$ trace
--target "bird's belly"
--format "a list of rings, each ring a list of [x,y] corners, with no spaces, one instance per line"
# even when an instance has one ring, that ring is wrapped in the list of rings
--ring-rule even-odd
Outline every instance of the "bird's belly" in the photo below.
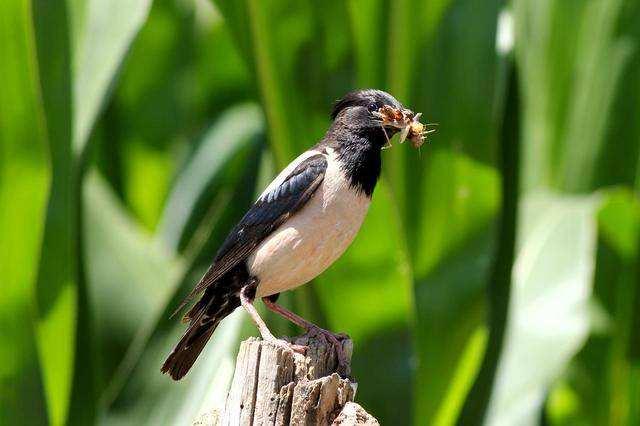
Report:
[[[256,296],[262,297],[288,290],[308,282],[321,273],[340,257],[353,240],[359,229],[367,212],[370,200],[367,196],[350,188],[342,188],[336,191],[331,185],[335,183],[325,178],[325,183],[304,208],[287,221],[262,243],[248,261],[248,271],[259,279]]]

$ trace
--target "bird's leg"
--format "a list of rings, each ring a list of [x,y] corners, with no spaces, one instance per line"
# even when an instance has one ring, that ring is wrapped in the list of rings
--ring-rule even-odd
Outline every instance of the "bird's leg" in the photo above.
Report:
[[[271,333],[266,324],[260,316],[253,304],[254,297],[249,296],[252,292],[255,293],[255,289],[251,290],[251,285],[246,285],[241,289],[240,294],[241,306],[246,310],[257,327],[260,333],[264,340],[276,340],[275,336]]]
[[[306,347],[289,343],[283,340],[276,338],[271,332],[255,308],[253,304],[255,298],[256,284],[257,283],[253,282],[242,287],[240,291],[240,299],[242,307],[246,310],[257,327],[263,339],[263,340],[272,342],[283,345],[290,348],[296,352],[304,354],[306,351]]]
[[[323,335],[334,347],[338,361],[339,369],[349,375],[349,365],[340,340],[348,337],[344,334],[336,334],[328,330],[323,329],[309,321],[290,311],[278,304],[268,297],[263,297],[262,299],[267,308],[304,329],[311,335]]]

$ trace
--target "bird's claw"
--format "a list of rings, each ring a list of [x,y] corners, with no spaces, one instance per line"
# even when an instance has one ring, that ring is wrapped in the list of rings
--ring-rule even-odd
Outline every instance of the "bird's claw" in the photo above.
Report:
[[[316,337],[323,336],[334,348],[338,362],[337,371],[341,377],[347,377],[350,373],[350,366],[344,351],[341,341],[349,338],[349,336],[344,333],[334,333],[328,330],[326,330],[314,325],[308,328],[307,334],[312,337]]]
[[[274,337],[270,338],[264,340],[274,343],[276,345],[281,347],[287,350],[292,350],[292,351],[300,354],[305,355],[308,349],[307,346],[291,343],[283,339],[279,339]]]
[[[314,325],[307,329],[307,334],[312,337],[316,337],[323,336],[332,342],[335,340],[339,341],[349,339],[349,336],[345,333],[334,333],[328,330],[326,330]]]
[[[308,346],[294,344],[292,343],[287,343],[288,347],[290,348],[295,352],[300,354],[305,355],[308,349]]]
[[[345,333],[339,332],[341,333],[333,333],[336,338],[336,339],[341,340],[347,340],[351,337]]]

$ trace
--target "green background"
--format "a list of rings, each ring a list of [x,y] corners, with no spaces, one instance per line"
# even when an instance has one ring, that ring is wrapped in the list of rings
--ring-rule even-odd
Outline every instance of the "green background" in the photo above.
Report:
[[[384,172],[364,227],[347,253],[312,284],[283,296],[283,304],[328,328],[349,333],[355,341],[354,375],[359,381],[357,400],[384,424],[599,425],[640,425],[640,2],[636,0],[326,0],[219,0],[2,0],[0,10],[0,425],[101,424],[111,425],[188,424],[203,410],[223,404],[240,340],[257,332],[239,311],[224,321],[188,378],[176,384],[159,372],[160,365],[184,327],[168,316],[201,275],[227,232],[278,170],[325,134],[332,102],[354,87],[382,88],[440,127],[419,152],[398,144],[383,153]],[[271,316],[266,319],[279,335],[299,331]]]

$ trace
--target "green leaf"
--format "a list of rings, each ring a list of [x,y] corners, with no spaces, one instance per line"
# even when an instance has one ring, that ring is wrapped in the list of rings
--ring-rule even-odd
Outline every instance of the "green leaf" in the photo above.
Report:
[[[523,139],[525,188],[552,187],[584,192],[605,185],[633,185],[637,175],[639,141],[638,122],[628,118],[637,115],[639,90],[637,67],[640,60],[637,41],[640,34],[636,23],[640,12],[640,3],[633,1],[595,1],[589,2],[515,1],[517,51],[522,80],[525,130]],[[558,423],[583,422],[602,424],[625,424],[633,422],[635,376],[625,348],[632,347],[638,317],[630,314],[638,302],[635,249],[638,237],[635,221],[635,202],[624,189],[606,193],[606,203],[599,215],[599,235],[594,292],[596,299],[591,308],[594,331],[585,347],[571,364],[567,373],[550,392],[547,408],[550,421]]]
[[[575,72],[572,97],[569,101],[566,127],[563,132],[563,167],[564,174],[562,182],[563,187],[569,190],[583,190],[592,188],[598,156],[603,146],[606,126],[614,99],[615,89],[621,77],[624,65],[628,60],[632,51],[632,41],[617,37],[617,20],[623,9],[623,0],[593,2],[586,7],[583,15],[577,44]]]
[[[480,363],[476,361],[465,368],[468,356],[482,360],[483,344],[467,349],[472,337],[483,324],[484,315],[486,311],[484,292],[491,265],[491,242],[492,236],[490,231],[477,231],[477,235],[470,236],[461,248],[447,255],[426,278],[418,280],[416,284],[417,327],[415,331],[416,353],[418,360],[415,388],[415,419],[426,419],[439,424],[449,424],[456,419],[465,397],[476,375]]]
[[[416,79],[410,91],[410,99],[405,100],[411,108],[423,113],[423,121],[439,124],[437,133],[430,138],[431,144],[422,147],[422,157],[429,157],[429,146],[451,148],[489,165],[497,164],[497,139],[502,113],[501,108],[504,101],[504,82],[501,74],[504,58],[498,55],[495,44],[498,15],[504,2],[500,0],[493,0],[483,3],[482,7],[470,0],[456,0],[443,10],[440,21],[431,25],[435,33],[415,41],[417,51],[422,52],[415,64]],[[410,175],[408,185],[417,186],[424,183],[415,179],[421,175],[422,168],[417,167],[419,157],[407,149],[408,163],[406,173]],[[430,13],[430,8],[440,1],[425,7],[425,13]],[[467,41],[472,39],[477,41],[470,46]],[[409,194],[414,192],[410,186]]]
[[[162,375],[159,370],[172,345],[177,342],[183,330],[183,325],[176,320],[171,327],[166,324],[155,331],[145,348],[140,361],[130,375],[118,397],[108,408],[101,417],[99,423],[106,425],[121,425],[128,424],[145,425],[164,424],[189,425],[205,410],[224,407],[227,389],[233,374],[233,368],[239,342],[243,313],[239,311],[224,320],[218,328],[188,375],[179,382],[175,382],[166,375]]]
[[[181,400],[199,401],[205,394],[206,380],[218,377],[220,387],[215,394],[222,397],[233,365],[230,351],[235,351],[239,330],[239,319],[228,319],[231,334],[218,329],[214,341],[207,346],[223,344],[226,349],[216,355],[204,355],[198,364],[212,363],[205,370],[197,369],[189,375],[201,378],[187,381],[190,385],[174,384],[158,372],[163,359],[177,339],[177,333],[184,328],[177,319],[168,319],[184,292],[192,287],[231,225],[243,212],[254,192],[241,191],[233,196],[234,186],[251,187],[257,170],[246,167],[245,161],[252,161],[262,132],[262,116],[255,105],[241,105],[229,109],[207,132],[177,178],[166,207],[161,231],[147,242],[117,208],[112,195],[91,201],[93,194],[103,192],[88,188],[87,196],[92,206],[89,212],[94,216],[88,235],[94,242],[87,245],[94,256],[92,262],[95,282],[91,284],[99,303],[96,312],[102,316],[96,320],[104,324],[102,340],[110,343],[111,354],[105,359],[111,363],[111,370],[106,371],[109,383],[103,394],[106,423],[120,416],[121,401],[132,401],[131,388],[142,384],[153,387],[161,379],[166,391],[177,402],[169,408],[173,414]],[[167,405],[154,390],[149,395],[127,404],[125,417],[138,424],[142,415],[163,418]],[[185,259],[172,266],[176,261],[158,251],[159,246],[170,253],[184,252]],[[216,371],[214,367],[223,358],[227,364],[227,370]],[[197,414],[190,411],[184,421],[189,421]],[[120,301],[131,297],[132,306]],[[114,270],[122,271],[122,277],[109,272]],[[136,307],[142,299],[145,306]],[[150,371],[147,365],[158,365]],[[129,234],[129,242],[121,236]],[[133,282],[138,288],[130,289]]]
[[[599,234],[598,251],[593,294],[602,319],[594,318],[594,330],[585,346],[573,362],[571,371],[564,383],[557,385],[550,396],[549,415],[560,419],[573,417],[603,424],[633,424],[638,418],[638,412],[634,410],[632,402],[638,397],[634,388],[637,378],[637,330],[634,318],[637,314],[637,302],[640,298],[637,282],[638,237],[640,229],[640,203],[631,191],[620,189],[603,192],[603,204],[598,214]],[[563,384],[571,390],[581,409],[562,414],[563,405],[553,406],[551,397],[561,392]]]
[[[628,260],[635,260],[637,252],[638,236],[640,233],[640,202],[632,191],[625,188],[619,188],[607,191],[603,194],[604,200],[603,205],[598,214],[599,224],[599,233],[604,241],[622,257]]]
[[[94,172],[88,175],[84,185],[84,228],[86,268],[93,334],[98,361],[95,367],[98,392],[103,392],[109,383],[111,387],[107,392],[113,392],[114,384],[110,384],[117,366],[122,370],[130,360],[124,360],[125,354],[132,354],[131,347],[133,340],[147,329],[149,334],[172,298],[177,284],[183,276],[185,265],[166,247],[154,241],[151,235],[145,235],[126,213],[104,181]]]
[[[234,180],[229,174],[228,163],[245,149],[255,144],[259,134],[263,131],[264,125],[261,110],[255,105],[242,105],[231,108],[220,117],[207,131],[198,147],[194,152],[190,160],[180,173],[167,200],[158,231],[165,243],[174,250],[177,250],[181,241],[185,236],[187,225],[202,197],[207,195],[207,190],[215,180],[219,185]]]
[[[72,128],[71,89],[71,47],[69,41],[69,20],[67,7],[44,1],[38,1],[33,3],[34,23],[42,99],[51,164],[51,190],[49,197],[38,272],[36,296],[37,312],[37,334],[39,355],[47,401],[47,408],[51,424],[58,425],[66,422],[72,386],[76,330],[78,275],[77,228],[78,170],[72,158],[71,141]]]
[[[120,5],[116,10],[102,7],[114,4],[110,2],[92,1],[86,10],[81,2],[70,2],[61,5],[39,0],[34,3],[34,22],[43,108],[46,118],[46,133],[50,149],[52,172],[51,187],[38,274],[37,298],[38,320],[37,331],[39,352],[51,424],[66,424],[68,411],[77,422],[90,422],[94,413],[94,400],[89,404],[78,402],[79,395],[93,394],[92,378],[81,371],[91,371],[92,352],[88,340],[90,333],[87,311],[86,289],[83,282],[80,221],[82,217],[80,201],[81,183],[84,166],[82,152],[108,85],[112,84],[116,68],[113,64],[120,62],[133,35],[128,31],[129,27],[115,25],[128,20],[114,15],[115,11],[134,18],[138,16]],[[101,62],[91,55],[104,55],[108,61]],[[73,394],[77,405],[74,409],[69,410]],[[106,45],[119,37],[124,37],[124,41]],[[116,26],[116,33],[108,31]],[[135,22],[141,24],[139,17]]]
[[[280,10],[281,5],[274,3],[267,5],[262,2],[250,0],[244,3],[219,1],[219,5],[222,11],[232,17],[229,23],[234,23],[233,18],[237,19],[242,16],[242,23],[248,26],[243,28],[235,27],[236,32],[249,30],[248,35],[250,39],[243,38],[242,49],[253,53],[249,60],[255,67],[255,74],[265,107],[265,113],[269,128],[270,137],[273,142],[274,152],[279,163],[283,164],[293,157],[295,152],[291,120],[287,118],[287,108],[284,93],[285,88],[284,79],[289,71],[278,63],[278,56],[274,53],[276,49],[276,42],[274,33],[269,25],[270,17],[276,15]],[[294,100],[295,95],[289,99]]]
[[[455,418],[476,371],[473,367],[463,368],[466,359],[465,354],[472,338],[484,321],[485,291],[492,262],[494,240],[492,224],[499,204],[499,181],[495,170],[469,158],[444,149],[434,149],[426,159],[428,165],[423,180],[429,184],[421,193],[421,200],[412,209],[414,215],[419,215],[418,224],[412,223],[411,232],[408,236],[414,255],[413,261],[416,314],[415,340],[418,363],[415,388],[415,420],[428,419],[432,422]],[[469,357],[473,360],[484,347],[479,346],[469,350]]]
[[[410,214],[420,218],[411,223],[407,236],[413,254],[413,272],[416,312],[415,341],[418,364],[414,394],[415,419],[427,419],[431,421],[451,417],[450,411],[456,408],[468,387],[455,384],[473,380],[475,369],[467,379],[458,375],[459,367],[463,361],[463,350],[483,320],[484,290],[489,274],[493,246],[492,223],[499,201],[499,181],[495,170],[468,157],[443,149],[435,149],[424,159],[426,171],[422,179],[429,184],[416,195]]]
[[[350,23],[353,33],[353,49],[355,53],[356,71],[357,75],[356,80],[360,87],[384,87],[384,69],[380,65],[381,57],[384,57],[386,45],[385,32],[380,30],[384,25],[387,9],[383,0],[351,0],[348,2]]]
[[[522,87],[523,119],[523,158],[528,159],[522,163],[523,188],[527,189],[552,186],[558,173],[559,151],[562,144],[560,132],[565,120],[575,60],[578,33],[575,29],[576,17],[580,17],[586,2],[573,1],[557,2],[550,0],[538,1],[514,0],[513,15],[515,22],[516,58],[521,75]],[[543,38],[532,34],[546,34]]]
[[[132,42],[145,21],[151,5],[151,0],[88,0],[85,11],[76,12],[79,16],[84,12],[86,21],[82,23],[82,30],[78,32],[75,42],[73,73],[74,77],[73,90],[74,118],[73,145],[77,154],[82,154],[96,119],[106,99],[108,91],[113,83]]]
[[[608,122],[612,121],[611,113],[616,91],[632,51],[631,38],[619,35],[618,22],[623,18],[624,0],[583,2],[577,1],[557,2],[553,1],[521,0],[514,2],[514,11],[518,59],[523,77],[524,143],[524,157],[529,159],[523,166],[524,188],[553,187],[571,191],[586,191],[594,188],[599,156],[607,157],[603,149]]]
[[[588,335],[590,326],[589,305],[595,260],[597,197],[563,197],[550,194],[535,194],[525,198],[520,206],[517,256],[513,272],[513,285],[505,343],[486,421],[490,424],[536,424],[548,388],[565,369],[573,356],[580,350]]]
[[[251,92],[247,71],[218,12],[207,2],[184,2],[155,2],[144,26],[132,47],[114,91],[113,101],[106,107],[104,119],[97,126],[97,141],[98,165],[116,191],[149,230],[156,230],[173,179],[193,149],[192,143],[201,139],[199,133],[230,106],[246,100]]]
[[[520,184],[520,115],[518,74],[511,61],[507,59],[505,70],[503,115],[500,133],[500,159],[502,204],[499,219],[497,245],[487,286],[488,308],[487,318],[489,329],[487,347],[482,364],[465,403],[458,422],[462,423],[471,422],[479,418],[485,418],[490,395],[494,385],[496,373],[505,338],[506,324],[512,284],[512,268],[515,258],[517,215],[520,196],[519,192]],[[500,28],[501,33],[506,29]]]
[[[640,28],[635,24],[640,18],[640,2],[629,0],[624,3],[623,9],[618,18],[616,43],[624,42],[629,45],[632,51],[631,56],[625,63],[621,76],[615,84],[615,101],[612,106],[605,125],[606,131],[600,149],[594,184],[599,186],[624,184],[640,189],[639,171],[640,147],[640,122],[628,118],[636,116],[640,113],[640,76],[637,71],[640,66]]]
[[[426,183],[430,183],[420,195],[421,199],[416,204],[414,215],[422,217],[419,222],[412,225],[414,230],[408,237],[414,254],[413,265],[418,281],[428,275],[440,260],[463,245],[468,238],[487,226],[492,220],[497,210],[499,199],[499,183],[496,171],[467,157],[447,150],[438,149],[433,151],[425,161],[426,174],[423,178]]]
[[[282,168],[299,153],[316,143],[324,134],[329,124],[329,113],[332,102],[352,88],[352,83],[345,72],[351,68],[348,46],[347,3],[337,0],[331,0],[322,4],[306,0],[293,3],[281,0],[266,3],[252,0],[241,2],[221,0],[216,2],[224,16],[241,51],[244,55],[259,89],[268,129],[269,139],[278,166]]]
[[[413,51],[423,52],[411,61],[416,70],[407,79],[398,78],[397,85],[405,84],[409,99],[404,101],[415,110],[423,112],[425,121],[439,123],[438,132],[430,138],[431,143],[422,147],[420,156],[406,151],[399,166],[405,188],[403,220],[413,270],[416,299],[416,343],[418,363],[414,395],[415,423],[455,421],[476,374],[484,350],[485,288],[493,258],[494,236],[493,225],[500,207],[500,176],[496,167],[496,144],[501,115],[502,98],[501,61],[495,49],[496,23],[502,1],[491,1],[480,7],[472,1],[411,4],[412,31],[422,36],[412,37]],[[477,40],[471,47],[465,40]],[[395,67],[398,61],[391,61],[388,66]]]
[[[39,82],[30,1],[12,0],[0,3],[0,50],[3,58],[0,62],[0,71],[5,85],[0,92],[0,205],[12,207],[0,209],[0,232],[3,242],[0,246],[0,274],[3,278],[3,294],[0,298],[0,408],[0,424],[39,425],[47,423],[45,400],[38,364],[34,325],[32,320],[36,276],[46,208],[46,195],[50,181],[44,118],[40,102]]]

